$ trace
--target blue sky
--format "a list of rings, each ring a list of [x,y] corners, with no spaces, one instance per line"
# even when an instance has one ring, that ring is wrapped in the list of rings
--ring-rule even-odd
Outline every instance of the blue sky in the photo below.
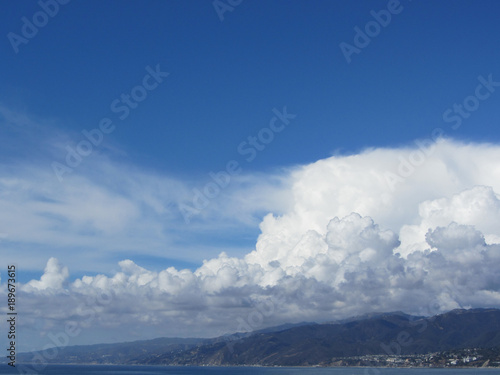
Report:
[[[12,33],[22,37],[25,18],[32,23],[43,7],[35,1],[9,2],[1,13],[0,72],[0,135],[1,199],[0,241],[3,263],[15,261],[23,271],[19,276],[21,283],[40,280],[31,290],[66,288],[76,280],[101,274],[111,278],[121,270],[119,262],[128,259],[152,273],[169,268],[197,270],[205,260],[215,261],[221,252],[239,259],[283,240],[287,233],[323,232],[329,220],[355,212],[372,217],[381,228],[397,232],[408,254],[423,244],[425,231],[439,224],[423,216],[425,202],[452,197],[480,185],[491,187],[495,193],[473,191],[493,200],[498,196],[495,167],[488,172],[467,163],[476,156],[483,167],[496,158],[487,153],[500,142],[500,90],[496,91],[500,77],[500,4],[496,1],[289,1],[277,0],[262,2],[243,0],[219,17],[213,1],[71,1],[59,7],[34,36],[13,47]],[[433,155],[439,159],[399,179],[397,187],[375,194],[374,183],[386,180],[388,171],[396,173],[419,139],[433,143],[435,133],[447,139]],[[112,128],[61,182],[53,171],[53,162],[64,164],[68,151],[86,139],[82,132],[98,128],[103,119],[110,119]],[[239,171],[188,221],[181,209],[192,204],[196,193],[214,182],[210,174],[222,171],[234,160]],[[387,15],[387,9],[396,9],[365,46],[347,58],[339,47],[344,42],[356,47],[356,30],[374,27],[374,13]],[[499,233],[485,224],[477,224],[490,246],[496,243]],[[146,95],[124,113],[123,95]],[[272,136],[268,143],[250,147],[249,137]],[[456,104],[468,108],[457,126]],[[473,219],[452,217],[451,221],[474,226]],[[441,181],[441,164],[454,174]],[[102,334],[92,341],[125,339]],[[275,117],[282,131],[268,131]],[[191,334],[210,334],[214,331],[191,330]],[[385,207],[372,208],[376,200],[384,201]],[[277,114],[290,114],[284,123]],[[287,321],[286,314],[274,322]]]
[[[220,21],[210,1],[97,2],[88,1],[67,3],[27,45],[20,45],[17,55],[6,38],[1,46],[3,79],[0,95],[5,106],[51,120],[68,132],[95,126],[102,117],[110,115],[110,103],[141,81],[146,66],[159,64],[170,75],[118,128],[107,142],[119,145],[126,150],[128,160],[142,166],[180,175],[203,175],[237,156],[236,145],[268,123],[272,108],[286,106],[298,116],[294,125],[246,168],[260,170],[314,161],[329,156],[336,151],[351,153],[367,147],[386,146],[411,142],[414,138],[426,137],[434,127],[441,125],[443,110],[474,91],[477,76],[488,74],[499,75],[498,27],[496,17],[499,5],[495,1],[439,3],[401,1],[402,10],[348,65],[339,47],[340,42],[353,43],[355,26],[363,27],[372,17],[369,11],[387,9],[386,2],[271,1],[265,4],[244,1]],[[489,108],[475,114],[456,135],[467,139],[499,139],[493,123],[483,120],[496,109],[492,101],[481,105]],[[2,35],[21,31],[21,17],[33,15],[40,8],[34,1],[10,4],[2,22]]]

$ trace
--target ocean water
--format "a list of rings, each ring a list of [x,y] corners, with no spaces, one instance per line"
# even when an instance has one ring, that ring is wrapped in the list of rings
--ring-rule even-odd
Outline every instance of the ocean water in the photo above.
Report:
[[[259,374],[270,375],[381,375],[487,375],[500,374],[500,369],[419,369],[409,368],[405,369],[391,368],[286,368],[252,367],[205,367],[149,366],[110,366],[96,365],[92,366],[74,365],[50,365],[35,370],[30,366],[26,366],[20,365],[14,368],[2,364],[0,367],[0,374],[12,375],[17,374],[64,375],[81,375],[85,374],[96,375],[137,375],[141,374],[150,375],[156,374],[179,375],[257,375]]]

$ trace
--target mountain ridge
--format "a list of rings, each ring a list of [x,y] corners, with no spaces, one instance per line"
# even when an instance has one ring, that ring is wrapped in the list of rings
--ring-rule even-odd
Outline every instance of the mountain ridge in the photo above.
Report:
[[[479,309],[457,309],[430,317],[414,316],[399,312],[367,314],[367,317],[345,319],[337,322],[287,324],[247,333],[239,333],[207,339],[195,338],[161,338],[114,344],[101,344],[60,348],[57,358],[46,362],[52,363],[132,364],[155,365],[245,365],[280,366],[331,366],[340,358],[383,355],[387,356],[414,355],[470,348],[500,348],[500,309],[481,308]],[[18,355],[19,362],[29,363],[33,353],[22,353]]]

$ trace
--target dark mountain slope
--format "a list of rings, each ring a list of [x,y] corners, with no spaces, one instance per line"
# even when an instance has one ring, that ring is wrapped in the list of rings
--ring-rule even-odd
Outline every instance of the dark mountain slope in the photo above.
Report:
[[[421,354],[466,348],[500,348],[500,309],[473,309],[471,310],[456,310],[429,318],[415,317],[401,313],[374,314],[367,317],[329,324],[313,324],[287,325],[245,334],[237,334],[210,339],[160,339],[130,343],[84,346],[62,348],[57,357],[51,362],[68,363],[161,364],[178,365],[272,365],[290,366],[330,365],[338,358],[371,355]],[[29,361],[33,354],[19,355],[19,361]]]

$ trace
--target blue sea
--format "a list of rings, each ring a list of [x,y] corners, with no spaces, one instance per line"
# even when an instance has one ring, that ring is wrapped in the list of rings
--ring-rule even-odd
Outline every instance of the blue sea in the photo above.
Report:
[[[157,374],[180,375],[255,375],[259,374],[270,375],[380,375],[473,375],[479,374],[484,375],[500,374],[500,369],[420,369],[408,368],[404,369],[392,368],[293,368],[276,367],[274,368],[264,367],[193,367],[161,366],[111,366],[95,365],[91,366],[85,365],[50,365],[34,370],[31,367],[19,365],[15,369],[3,364],[0,367],[0,374],[12,375],[16,374],[67,375],[81,375],[85,374],[98,375],[126,375],[143,374],[149,375]]]

